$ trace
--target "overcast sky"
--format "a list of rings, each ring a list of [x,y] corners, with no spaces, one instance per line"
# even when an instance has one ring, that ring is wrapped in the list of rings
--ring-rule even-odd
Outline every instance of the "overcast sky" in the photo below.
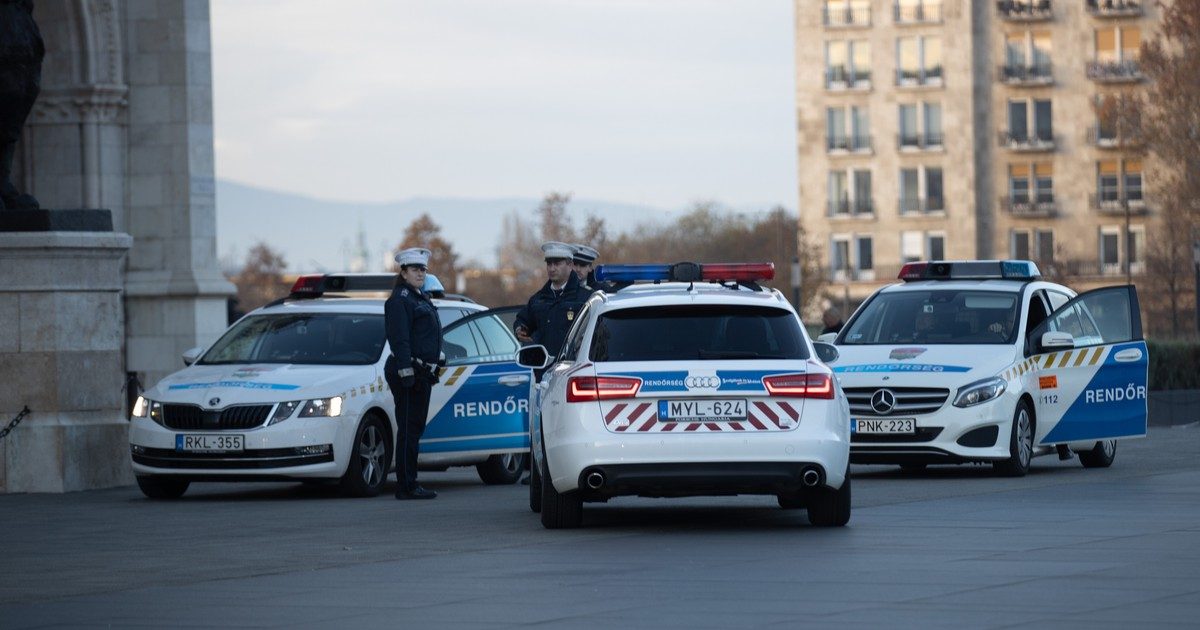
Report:
[[[243,0],[211,0],[217,177],[316,197],[360,201],[387,201],[419,196],[487,198],[505,196],[539,197],[548,191],[570,191],[577,197],[637,203],[675,210],[695,201],[712,200],[736,207],[796,205],[792,0]]]

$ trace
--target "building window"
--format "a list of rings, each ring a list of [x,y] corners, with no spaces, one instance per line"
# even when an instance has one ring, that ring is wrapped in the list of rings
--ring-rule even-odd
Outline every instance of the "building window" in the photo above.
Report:
[[[1010,99],[1008,103],[1008,130],[1001,134],[1001,144],[1023,146],[1038,146],[1053,145],[1054,141],[1052,114],[1052,102],[1047,99]],[[1033,124],[1028,123],[1032,118]]]
[[[941,38],[937,36],[897,37],[897,58],[899,62],[897,73],[897,84],[902,86],[907,85],[940,85],[942,81],[942,49]]]
[[[870,43],[864,40],[841,41],[826,42],[826,87],[832,89],[845,89],[851,87],[869,87],[871,75],[870,68],[871,62]]]
[[[846,171],[830,171],[828,182],[828,212],[829,216],[840,216],[849,215],[850,211],[850,206]]]
[[[1043,204],[1054,202],[1053,182],[1053,166],[1051,162],[1034,163],[1034,173],[1035,195],[1034,199],[1037,204]]]
[[[1041,263],[1053,263],[1054,259],[1054,238],[1052,230],[1044,230],[1040,229],[1035,231],[1035,244],[1037,256],[1036,260]]]
[[[923,233],[919,231],[905,231],[901,233],[901,255],[902,263],[912,262],[922,260],[924,256],[923,247]]]
[[[1145,264],[1144,260],[1145,234],[1145,230],[1144,226],[1131,226],[1127,235],[1126,250],[1126,255],[1129,262],[1130,269],[1129,270],[1131,274],[1139,274],[1144,273]]]
[[[926,236],[926,248],[929,260],[945,260],[945,234],[942,232],[929,232]]]
[[[851,266],[850,253],[850,237],[847,235],[833,235],[831,238],[831,247],[830,251],[831,257],[830,266],[833,278],[836,281],[849,279]]]
[[[1001,68],[1005,81],[1030,82],[1047,82],[1052,76],[1052,45],[1049,31],[1036,31],[1021,33],[1010,33],[1005,36],[1005,65]]]
[[[873,238],[870,236],[858,236],[856,239],[856,252],[857,258],[855,265],[858,279],[865,280],[873,279]]]
[[[1140,70],[1137,63],[1141,42],[1140,28],[1135,26],[1113,26],[1096,29],[1094,38],[1095,44],[1095,53],[1094,60],[1088,64],[1087,74],[1089,78],[1101,80],[1124,80],[1140,78]]]
[[[942,0],[897,0],[894,6],[894,21],[898,24],[927,23],[942,22]]]
[[[1143,192],[1143,164],[1141,159],[1109,160],[1102,160],[1097,163],[1097,189],[1093,197],[1093,207],[1101,211],[1124,212],[1127,204],[1131,210],[1141,212],[1145,207]]]
[[[1008,168],[1008,197],[1004,202],[1008,210],[1016,214],[1033,213],[1051,214],[1055,209],[1055,204],[1053,184],[1053,166],[1051,162],[1038,162],[1032,164],[1022,163],[1010,164]]]
[[[943,173],[940,167],[901,168],[899,177],[900,189],[899,210],[901,214],[945,212],[943,181]]]
[[[1121,272],[1119,250],[1120,228],[1113,226],[1105,226],[1100,228],[1099,243],[1099,257],[1102,274],[1117,274]]]
[[[1028,164],[1014,164],[1009,166],[1009,192],[1010,200],[1013,205],[1022,204],[1028,204],[1030,201],[1030,168]]]
[[[1123,164],[1123,184],[1125,199],[1132,203],[1143,201],[1142,190],[1142,160],[1126,159]]]
[[[870,0],[826,0],[823,9],[823,21],[825,26],[869,26],[871,22]]]
[[[869,235],[837,234],[831,236],[831,254],[830,267],[832,271],[832,280],[837,281],[862,280],[870,281],[874,280],[873,261],[873,237]]]
[[[918,104],[902,104],[898,105],[899,115],[899,128],[898,143],[901,149],[924,148],[940,148],[943,142],[942,125],[942,112],[940,103],[925,102]],[[922,115],[918,119],[918,110]]]
[[[850,173],[840,170],[830,171],[828,183],[828,216],[868,215],[874,212],[871,193],[872,180],[870,171],[866,169],[856,169]],[[851,176],[853,180],[853,187],[850,186]]]
[[[873,213],[872,182],[871,171],[866,169],[857,169],[853,171],[854,187],[854,195],[852,201],[853,212],[856,214],[865,215]]]
[[[871,141],[869,129],[869,117],[866,107],[851,106],[847,108],[839,107],[827,109],[827,150],[832,151],[866,151],[871,149]]]
[[[1030,260],[1030,234],[1028,230],[1012,230],[1010,238],[1010,255],[1013,259],[1020,260]]]

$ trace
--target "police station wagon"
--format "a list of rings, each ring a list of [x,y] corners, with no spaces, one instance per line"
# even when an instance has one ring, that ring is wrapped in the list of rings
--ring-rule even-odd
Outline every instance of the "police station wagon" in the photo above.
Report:
[[[728,265],[681,263],[673,265],[603,265],[596,269],[597,280],[628,285],[613,292],[597,292],[583,306],[557,357],[547,357],[543,346],[529,346],[521,350],[520,363],[546,372],[533,393],[530,504],[547,528],[577,527],[582,523],[583,504],[621,496],[668,497],[749,494],[774,495],[783,509],[806,508],[812,524],[841,527],[850,519],[849,412],[846,400],[787,300],[778,291],[761,289],[755,281],[774,277],[771,264]],[[826,352],[837,353],[831,345],[820,344]]]
[[[1109,467],[1115,456],[1117,439],[1146,435],[1146,392],[1148,357],[1142,333],[1137,294],[1133,286],[1106,287],[1079,295],[1062,285],[1042,281],[1036,265],[1028,261],[936,261],[907,263],[898,277],[904,282],[878,289],[857,311],[839,334],[821,337],[835,342],[840,355],[832,365],[848,397],[852,415],[851,462],[866,464],[897,464],[913,470],[929,464],[987,462],[1003,475],[1026,475],[1033,456],[1056,453],[1064,460],[1078,454],[1084,467]]]
[[[247,314],[207,349],[185,352],[186,368],[167,377],[141,395],[134,408],[129,437],[133,469],[142,492],[155,499],[180,497],[194,481],[277,480],[338,480],[349,495],[373,496],[379,493],[392,466],[396,423],[393,400],[382,372],[388,352],[384,330],[384,298],[346,298],[347,293],[389,291],[394,275],[346,275],[301,276],[290,297]],[[489,310],[467,301],[434,300],[443,321],[443,348],[447,360],[438,384],[432,389],[427,428],[421,441],[420,464],[424,470],[474,464],[485,484],[513,483],[520,477],[529,445],[527,426],[530,371],[513,362],[519,344],[509,328],[517,307]]]

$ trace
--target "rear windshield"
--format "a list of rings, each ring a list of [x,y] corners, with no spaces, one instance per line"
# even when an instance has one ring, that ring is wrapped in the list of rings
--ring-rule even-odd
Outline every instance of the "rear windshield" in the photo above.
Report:
[[[385,342],[383,315],[359,314],[308,313],[304,314],[263,315],[244,318],[228,330],[198,363],[203,364],[270,363],[340,365],[372,364],[378,360]]]
[[[612,311],[601,315],[596,325],[589,356],[592,361],[738,360],[769,359],[808,359],[808,350],[798,321],[793,313],[779,308],[732,305],[718,305],[706,306],[682,305],[680,306],[632,308]]]
[[[1020,294],[1013,292],[966,290],[926,290],[877,294],[853,320],[838,342],[843,345],[888,345],[902,343],[943,344],[1009,344],[1015,336]]]

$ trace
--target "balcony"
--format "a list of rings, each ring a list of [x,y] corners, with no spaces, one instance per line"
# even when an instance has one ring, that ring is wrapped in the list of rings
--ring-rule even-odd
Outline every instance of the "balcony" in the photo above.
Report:
[[[1100,191],[1102,192],[1089,194],[1089,206],[1101,215],[1116,216],[1124,216],[1128,209],[1128,214],[1135,216],[1147,215],[1149,211],[1144,199],[1139,192],[1122,195],[1115,191]]]
[[[867,135],[860,135],[858,136],[832,136],[827,138],[827,152],[833,154],[864,153],[868,153],[872,152],[873,145],[871,136]]]
[[[1114,130],[1101,125],[1094,125],[1087,129],[1085,139],[1087,143],[1100,149],[1108,150],[1139,149],[1144,147],[1145,142],[1140,133],[1133,133],[1119,134]]]
[[[898,205],[899,213],[903,216],[935,215],[940,216],[945,215],[945,209],[944,198],[940,197],[932,198],[900,198]]]
[[[1029,66],[1010,64],[998,66],[998,74],[1001,81],[1007,85],[1018,87],[1033,87],[1050,85],[1054,82],[1051,63]]]
[[[1031,199],[1028,195],[1016,195],[1004,196],[999,199],[999,204],[1002,209],[1016,217],[1041,218],[1053,217],[1058,215],[1058,206],[1052,194],[1040,194]]]
[[[896,75],[896,86],[901,88],[908,87],[943,87],[943,69],[940,65],[932,68],[916,70],[899,70]]]
[[[851,72],[847,69],[843,67],[827,69],[825,75],[825,86],[827,90],[834,91],[869,91],[871,88],[871,78],[869,72]]]
[[[1024,132],[1001,131],[998,135],[998,141],[1001,147],[1020,153],[1038,153],[1055,151],[1056,143],[1053,134],[1045,133],[1039,133],[1031,135]]]
[[[1026,1],[1000,0],[995,4],[1002,20],[1013,22],[1021,22],[1025,23],[1047,21],[1053,19],[1053,13],[1050,0]]]
[[[828,200],[827,207],[828,216],[832,218],[839,217],[874,218],[874,209],[873,200],[869,198],[863,199],[852,199],[845,198],[836,200]]]
[[[823,23],[825,27],[834,28],[848,28],[871,27],[871,11],[869,7],[852,8],[848,7],[832,8],[827,6],[823,8]]]
[[[1088,13],[1097,18],[1112,18],[1139,17],[1143,15],[1143,8],[1141,3],[1128,0],[1086,0],[1085,5]]]
[[[901,151],[907,152],[914,151],[937,151],[943,149],[943,135],[939,132],[928,132],[924,135],[916,134],[907,134],[903,133],[897,135],[897,145]]]
[[[1129,83],[1142,81],[1144,77],[1137,60],[1127,60],[1123,61],[1093,61],[1088,63],[1086,72],[1088,78],[1099,83],[1111,84],[1116,83]]]
[[[893,13],[894,21],[897,25],[922,24],[937,24],[943,22],[942,6],[940,2],[934,3],[930,2],[909,6],[903,6],[899,3],[894,4],[894,9]]]
[[[851,269],[842,267],[830,269],[830,280],[837,283],[858,282],[874,282],[876,278],[876,273],[874,269]]]

